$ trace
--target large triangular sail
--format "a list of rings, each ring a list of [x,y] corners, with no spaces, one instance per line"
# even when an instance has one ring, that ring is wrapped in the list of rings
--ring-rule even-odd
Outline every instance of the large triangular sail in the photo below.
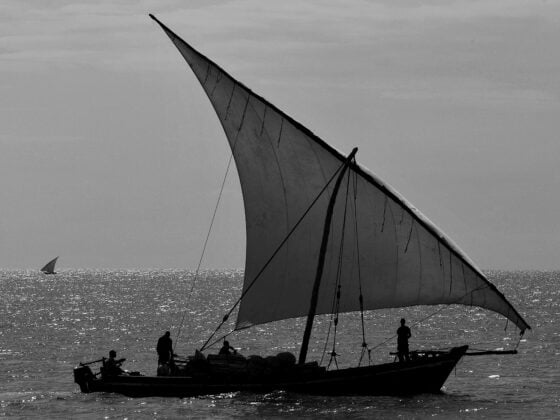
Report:
[[[247,240],[244,291],[238,314],[237,329],[277,320],[303,316],[307,314],[329,194],[322,195],[271,262],[262,270],[268,260],[344,161],[344,156],[299,123],[233,78],[220,67],[194,49],[154,17],[180,52],[200,82],[215,110],[231,147],[240,179],[245,209]],[[360,289],[365,310],[418,305],[457,304],[478,306],[504,315],[523,331],[530,327],[515,309],[465,254],[434,225],[387,184],[360,165],[350,167],[351,177],[341,188],[333,217],[330,241],[317,306],[317,314],[332,312],[333,296],[340,285],[339,312],[360,311]],[[348,223],[349,213],[354,218]]]
[[[46,274],[55,274],[55,267],[57,260],[59,257],[57,256],[46,264],[40,271],[41,271]]]

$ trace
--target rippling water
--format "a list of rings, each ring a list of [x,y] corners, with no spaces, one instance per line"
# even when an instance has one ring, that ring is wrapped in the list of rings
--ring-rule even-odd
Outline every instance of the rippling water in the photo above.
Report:
[[[560,272],[489,272],[490,278],[512,302],[533,328],[519,344],[517,356],[465,357],[448,380],[442,394],[410,397],[320,397],[278,392],[265,395],[242,393],[183,399],[146,398],[134,399],[108,394],[81,394],[73,382],[72,369],[78,362],[98,359],[112,349],[127,360],[125,368],[155,375],[156,364],[155,343],[164,330],[171,330],[179,355],[190,354],[205,341],[240,293],[242,273],[237,271],[209,271],[200,276],[193,289],[193,274],[185,271],[64,271],[52,277],[31,271],[0,271],[0,418],[77,418],[92,419],[277,417],[352,418],[557,418],[560,404]],[[391,362],[395,344],[392,338],[401,317],[405,317],[412,328],[411,348],[441,348],[465,343],[481,349],[514,348],[518,341],[517,329],[502,318],[486,311],[463,307],[429,307],[379,311],[366,314],[366,341],[373,348],[372,362]],[[280,351],[298,352],[303,328],[302,320],[290,320],[234,333],[228,340],[244,354],[274,354]],[[356,365],[360,357],[362,337],[359,314],[341,315],[336,339],[339,367]],[[317,318],[308,360],[321,360],[331,317]],[[326,348],[332,351],[332,340]]]

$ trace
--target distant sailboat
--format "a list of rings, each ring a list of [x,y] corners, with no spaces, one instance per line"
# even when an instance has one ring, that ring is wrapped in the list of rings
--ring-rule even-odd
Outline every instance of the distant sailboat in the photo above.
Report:
[[[55,267],[57,260],[59,257],[57,256],[46,264],[40,271],[41,271],[46,274],[56,274],[55,269]]]

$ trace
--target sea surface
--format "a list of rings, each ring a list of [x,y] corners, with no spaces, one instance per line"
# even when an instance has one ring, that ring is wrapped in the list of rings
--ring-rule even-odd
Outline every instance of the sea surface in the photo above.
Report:
[[[67,419],[290,418],[344,418],[365,419],[380,418],[551,419],[560,417],[560,272],[522,272],[492,271],[487,273],[492,282],[504,293],[532,327],[520,341],[516,327],[502,317],[480,309],[456,306],[414,307],[365,313],[365,338],[371,351],[371,363],[390,362],[396,345],[394,335],[402,316],[412,328],[411,348],[426,349],[468,344],[477,349],[518,349],[518,355],[465,357],[450,376],[441,393],[402,397],[322,397],[280,392],[267,394],[235,393],[192,398],[132,398],[105,393],[81,394],[71,372],[78,363],[99,359],[113,349],[126,360],[124,368],[154,375],[157,367],[156,341],[166,330],[170,330],[179,355],[190,355],[209,337],[240,294],[242,271],[207,271],[196,277],[189,271],[112,271],[66,270],[50,276],[33,271],[0,271],[0,417],[16,419]],[[231,334],[227,339],[244,355],[271,355],[283,351],[298,352],[304,324],[301,319],[259,326]],[[343,314],[338,324],[335,349],[339,367],[357,365],[361,354],[362,332],[359,314]],[[317,317],[308,360],[322,360],[328,366],[334,334],[330,316]],[[234,325],[228,322],[217,336],[229,333]],[[370,363],[366,355],[361,363]]]

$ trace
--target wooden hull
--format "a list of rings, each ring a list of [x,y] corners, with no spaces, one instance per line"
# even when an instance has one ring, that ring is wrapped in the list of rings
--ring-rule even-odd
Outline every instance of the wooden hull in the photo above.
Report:
[[[468,346],[454,348],[448,352],[403,363],[394,363],[329,371],[319,370],[309,371],[294,369],[284,374],[258,378],[239,378],[211,376],[204,377],[174,376],[130,376],[124,375],[108,378],[97,378],[92,375],[83,375],[82,367],[76,368],[74,373],[76,381],[80,386],[82,392],[111,392],[133,397],[162,396],[177,397],[185,397],[243,391],[262,393],[280,390],[300,393],[324,395],[395,395],[439,392],[444,383],[457,363],[465,353]]]

